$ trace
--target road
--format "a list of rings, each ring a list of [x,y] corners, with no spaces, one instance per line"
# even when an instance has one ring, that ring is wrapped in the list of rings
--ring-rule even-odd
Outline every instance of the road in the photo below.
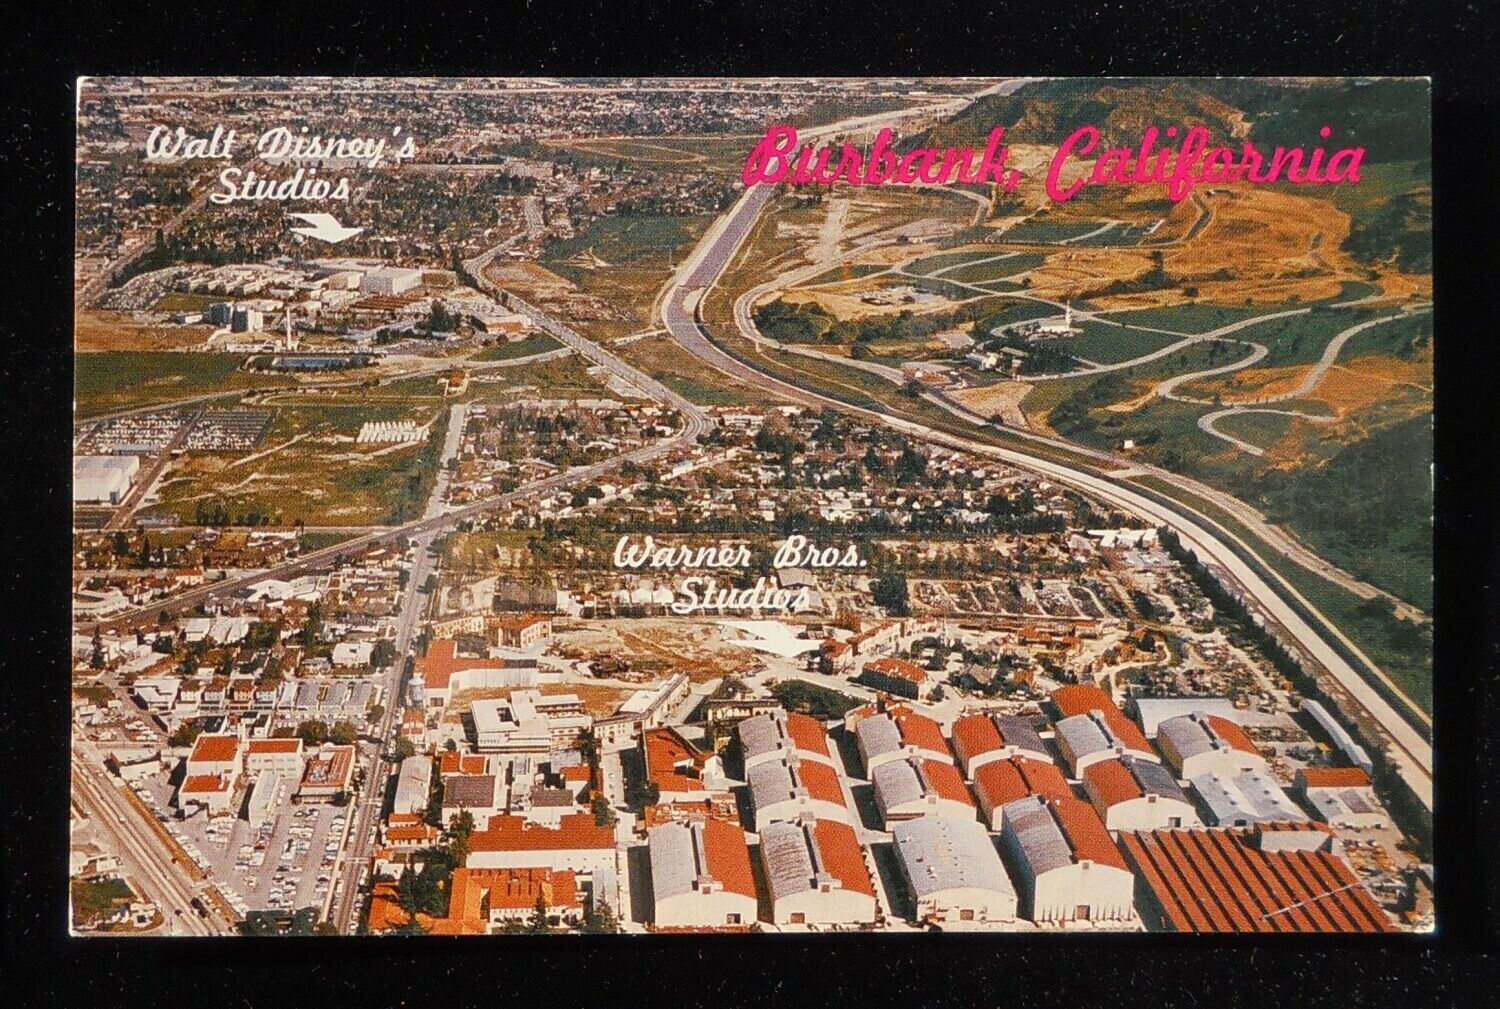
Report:
[[[154,825],[143,822],[141,810],[124,795],[103,767],[103,755],[76,741],[73,747],[72,795],[93,820],[97,830],[112,837],[125,864],[133,869],[132,876],[145,892],[143,896],[157,904],[165,917],[167,934],[198,936],[231,934],[235,929],[214,914],[216,903],[204,895],[206,887],[189,879],[164,848]],[[196,897],[210,910],[210,917],[201,918],[191,904]]]
[[[1408,721],[1411,712],[1400,712],[1309,625],[1295,608],[1233,549],[1232,542],[1249,551],[1249,546],[1227,532],[1209,533],[1205,519],[1191,517],[1109,477],[1014,450],[948,434],[905,419],[852,406],[776,379],[727,354],[708,339],[694,316],[703,295],[725,271],[775,190],[771,186],[751,186],[719,222],[711,228],[668,286],[660,302],[663,322],[675,341],[720,371],[779,397],[862,416],[924,440],[996,458],[1079,489],[1156,524],[1170,527],[1201,559],[1229,573],[1261,610],[1281,625],[1298,645],[1324,666],[1344,690],[1368,711],[1392,742],[1392,762],[1427,808],[1432,808],[1431,745]],[[1385,679],[1385,687],[1401,695],[1395,684]],[[1307,611],[1318,611],[1300,599]],[[1294,594],[1285,584],[1282,591]]]

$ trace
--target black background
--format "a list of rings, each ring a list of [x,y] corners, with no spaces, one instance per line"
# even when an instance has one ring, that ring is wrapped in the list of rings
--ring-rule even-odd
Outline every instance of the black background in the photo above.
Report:
[[[360,6],[241,4],[227,11],[33,3],[4,17],[6,115],[19,116],[0,138],[0,243],[7,266],[0,311],[0,402],[7,411],[7,465],[1,470],[5,657],[0,673],[0,850],[6,1002],[15,1005],[314,1006],[629,1005],[708,1007],[760,1004],[963,1006],[1498,1005],[1496,868],[1497,554],[1493,501],[1500,469],[1495,308],[1500,161],[1496,15],[1492,1],[1381,3],[955,4],[698,3],[678,9],[617,2]],[[66,936],[73,114],[78,75],[202,74],[636,75],[1429,75],[1434,77],[1437,499],[1436,672],[1438,936],[1365,941],[1318,937],[1276,942],[1155,936],[751,938],[151,940],[70,939]]]

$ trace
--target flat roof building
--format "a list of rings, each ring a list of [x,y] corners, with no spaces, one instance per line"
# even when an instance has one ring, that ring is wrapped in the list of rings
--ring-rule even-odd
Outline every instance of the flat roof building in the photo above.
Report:
[[[1263,771],[1253,770],[1230,776],[1210,772],[1188,779],[1205,812],[1205,819],[1211,827],[1245,827],[1268,822],[1301,822],[1309,819],[1269,774]]]
[[[133,455],[86,455],[74,457],[73,466],[73,502],[80,504],[118,504],[126,497],[140,468],[140,458]]]
[[[425,813],[428,807],[433,769],[432,757],[421,755],[411,755],[402,761],[399,769],[393,802],[392,812],[399,814]]]

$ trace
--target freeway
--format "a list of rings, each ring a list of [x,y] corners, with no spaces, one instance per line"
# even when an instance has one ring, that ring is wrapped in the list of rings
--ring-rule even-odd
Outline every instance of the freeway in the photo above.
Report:
[[[788,400],[836,409],[882,423],[924,440],[996,458],[1072,486],[1159,525],[1173,528],[1187,547],[1231,576],[1263,612],[1280,624],[1295,642],[1327,669],[1340,686],[1366,710],[1393,744],[1391,759],[1418,799],[1430,809],[1432,804],[1431,743],[1386,697],[1385,693],[1357,671],[1301,614],[1311,611],[1326,627],[1332,624],[1299,596],[1300,607],[1283,596],[1296,593],[1284,584],[1280,593],[1233,546],[1249,551],[1249,546],[1229,532],[1208,530],[1212,523],[1203,516],[1187,517],[1185,506],[1163,502],[1102,473],[1075,468],[1024,452],[954,435],[902,418],[854,406],[777,379],[726,353],[706,336],[696,317],[703,297],[725,271],[773,194],[773,186],[750,187],[715,227],[711,227],[668,286],[660,301],[662,320],[675,341],[722,372]],[[1396,689],[1387,679],[1383,687]],[[1037,441],[1055,441],[1033,435]]]

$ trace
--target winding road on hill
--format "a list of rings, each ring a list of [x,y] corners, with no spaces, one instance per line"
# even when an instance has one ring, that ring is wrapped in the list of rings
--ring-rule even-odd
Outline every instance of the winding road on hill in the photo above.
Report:
[[[898,416],[849,404],[776,378],[725,352],[705,334],[698,317],[704,296],[724,274],[775,191],[771,186],[752,186],[708,231],[668,284],[658,302],[664,325],[679,344],[722,372],[779,397],[817,407],[829,407],[892,427],[928,442],[995,458],[1076,488],[1153,523],[1170,527],[1199,558],[1225,571],[1260,609],[1284,628],[1297,645],[1328,670],[1335,682],[1374,719],[1391,743],[1391,760],[1419,800],[1432,808],[1432,749],[1425,732],[1431,719],[1369,660],[1364,661],[1368,675],[1358,672],[1324,634],[1352,645],[1335,626],[1283,579],[1266,569],[1266,577],[1242,557],[1255,551],[1230,531],[1211,528],[1204,518],[1119,481],[1107,472],[1091,471],[1021,451],[957,436]],[[1078,446],[1026,432],[1016,434],[1070,453],[1102,456],[1111,466],[1119,463],[1102,453],[1080,453]],[[1324,629],[1321,635],[1302,614],[1307,612]],[[743,334],[759,349],[753,329]],[[1206,334],[1188,339],[1195,343],[1211,337]],[[742,325],[742,314],[736,304],[735,320]],[[1232,325],[1241,328],[1269,317]],[[1298,314],[1311,309],[1299,309],[1276,316]],[[1267,578],[1280,583],[1274,589]]]

